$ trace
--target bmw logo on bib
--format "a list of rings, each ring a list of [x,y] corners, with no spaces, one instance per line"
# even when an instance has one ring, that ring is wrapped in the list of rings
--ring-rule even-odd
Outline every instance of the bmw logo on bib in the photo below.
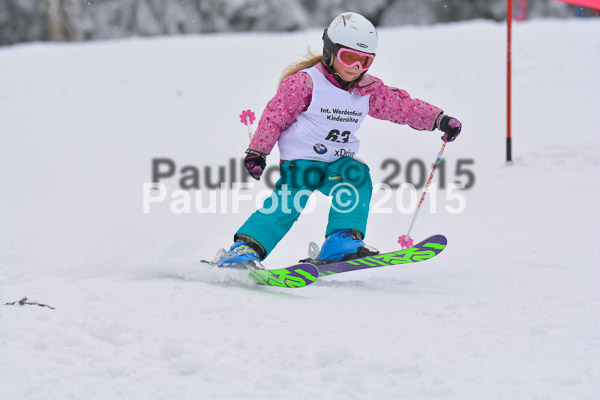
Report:
[[[318,143],[320,144],[315,144],[313,147],[314,151],[318,154],[324,154],[328,151],[327,147],[323,144],[322,144]]]

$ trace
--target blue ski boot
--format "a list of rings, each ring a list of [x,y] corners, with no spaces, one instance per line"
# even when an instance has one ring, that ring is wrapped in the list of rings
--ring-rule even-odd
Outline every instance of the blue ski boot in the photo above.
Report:
[[[367,245],[358,237],[363,235],[356,230],[342,229],[334,232],[327,236],[325,241],[316,260],[319,265],[322,265],[334,262],[359,258],[379,254],[377,250]]]
[[[219,259],[215,263],[220,267],[239,268],[246,269],[265,269],[260,262],[260,254],[246,243],[238,239],[230,248],[227,252],[222,251],[219,255]]]

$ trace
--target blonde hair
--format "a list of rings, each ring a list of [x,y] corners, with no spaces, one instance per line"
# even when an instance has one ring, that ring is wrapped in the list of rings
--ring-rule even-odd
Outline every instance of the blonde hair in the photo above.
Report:
[[[291,63],[283,72],[279,84],[280,85],[282,81],[301,70],[312,67],[312,66],[316,65],[322,61],[323,57],[322,55],[316,55],[308,48],[304,59],[297,62]]]

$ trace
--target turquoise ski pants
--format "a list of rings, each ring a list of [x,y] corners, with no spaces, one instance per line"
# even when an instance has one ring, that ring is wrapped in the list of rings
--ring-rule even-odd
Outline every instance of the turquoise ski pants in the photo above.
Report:
[[[253,213],[236,233],[236,235],[247,235],[262,245],[267,255],[272,251],[280,240],[286,235],[305,207],[311,194],[316,190],[332,198],[325,236],[339,229],[354,229],[365,234],[370,202],[373,188],[369,168],[364,164],[350,157],[345,157],[330,163],[310,160],[302,160],[284,161],[280,166],[281,175],[271,196],[265,200],[263,207]]]

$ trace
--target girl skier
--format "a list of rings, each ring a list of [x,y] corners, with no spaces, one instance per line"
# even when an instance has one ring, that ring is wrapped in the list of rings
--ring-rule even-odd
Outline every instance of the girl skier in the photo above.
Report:
[[[373,24],[360,14],[345,12],[335,17],[323,35],[323,54],[289,66],[284,73],[276,94],[267,105],[246,153],[245,166],[254,179],[259,180],[266,166],[266,157],[278,141],[281,158],[280,167],[281,176],[271,197],[265,200],[263,207],[255,212],[234,235],[234,243],[227,252],[221,251],[217,264],[230,267],[251,266],[262,268],[260,261],[265,259],[296,221],[306,204],[310,193],[316,190],[333,197],[324,242],[318,257],[320,264],[372,254],[373,250],[364,243],[372,186],[369,167],[353,158],[358,153],[359,139],[355,136],[365,115],[401,124],[406,124],[417,130],[442,130],[442,141],[451,142],[460,134],[462,125],[457,119],[448,116],[440,109],[423,101],[411,98],[406,91],[384,85],[381,80],[366,73],[374,61],[378,40]]]

